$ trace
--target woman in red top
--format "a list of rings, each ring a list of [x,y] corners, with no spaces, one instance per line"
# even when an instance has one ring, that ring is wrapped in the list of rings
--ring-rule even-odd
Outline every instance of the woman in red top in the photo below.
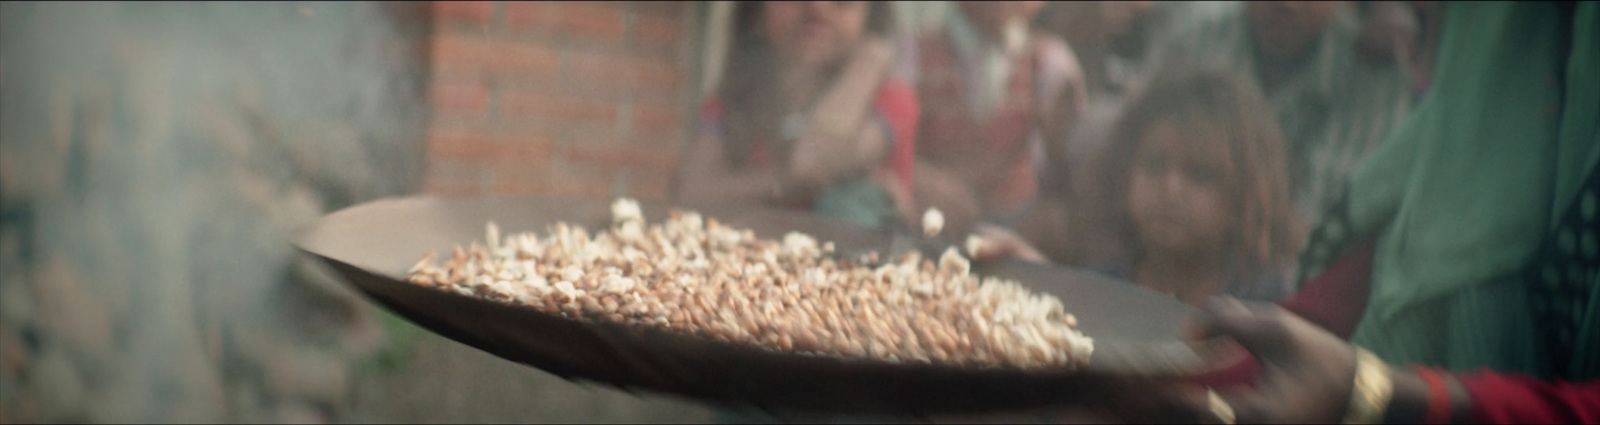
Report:
[[[888,77],[894,51],[886,40],[891,22],[888,5],[881,2],[764,2],[739,4],[729,57],[718,92],[703,105],[700,128],[682,163],[676,187],[680,202],[747,202],[802,209],[875,227],[891,219],[914,217],[911,189],[918,107],[913,89]]]

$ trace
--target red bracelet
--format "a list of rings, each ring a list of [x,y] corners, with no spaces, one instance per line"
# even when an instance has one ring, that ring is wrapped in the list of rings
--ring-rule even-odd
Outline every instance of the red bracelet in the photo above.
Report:
[[[1447,424],[1451,422],[1452,402],[1450,392],[1444,382],[1432,368],[1421,366],[1415,366],[1414,369],[1419,376],[1426,381],[1430,388],[1430,396],[1422,423],[1431,424]]]

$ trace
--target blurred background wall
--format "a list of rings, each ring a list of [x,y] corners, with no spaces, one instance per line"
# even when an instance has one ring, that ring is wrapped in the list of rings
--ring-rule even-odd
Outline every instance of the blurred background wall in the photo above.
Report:
[[[688,120],[699,35],[692,30],[705,8],[694,3],[317,3],[58,3],[0,2],[0,304],[0,422],[531,422],[698,421],[709,416],[698,404],[570,383],[433,336],[382,314],[290,248],[294,232],[325,213],[376,198],[422,192],[446,196],[549,193],[616,194],[662,199]]]
[[[97,3],[0,1],[0,422],[707,422],[711,408],[678,399],[569,382],[435,336],[387,314],[347,289],[327,269],[298,256],[290,244],[298,229],[335,210],[383,197],[418,195],[453,197],[555,194],[665,199],[702,96],[719,84],[735,2],[367,2]],[[952,2],[897,2],[900,73],[915,66],[911,40],[921,30],[937,29],[954,10]],[[1092,100],[1080,138],[1092,144],[1069,147],[1073,158],[1091,158],[1122,100]],[[1151,31],[1227,11],[1235,2],[1171,2]]]
[[[4,210],[0,249],[0,419],[13,422],[322,421],[345,400],[354,360],[380,346],[383,334],[372,318],[314,267],[299,260],[288,244],[294,230],[328,211],[378,197],[415,191],[423,175],[424,93],[428,23],[423,9],[404,4],[240,3],[5,3],[0,9],[0,195]]]
[[[437,196],[590,195],[665,199],[692,121],[704,33],[699,31],[709,5],[693,2],[425,2],[432,30],[423,46],[429,52],[425,146],[426,170],[420,192]],[[711,421],[711,409],[689,401],[564,381],[536,369],[514,364],[412,327],[381,314],[391,342],[375,356],[376,371],[354,382],[345,420],[364,422],[496,422],[675,423]]]
[[[435,32],[430,41],[433,71],[429,87],[433,112],[427,142],[429,162],[425,191],[439,195],[527,194],[627,195],[647,199],[666,198],[678,156],[694,109],[698,20],[706,5],[687,2],[438,2],[433,5]]]

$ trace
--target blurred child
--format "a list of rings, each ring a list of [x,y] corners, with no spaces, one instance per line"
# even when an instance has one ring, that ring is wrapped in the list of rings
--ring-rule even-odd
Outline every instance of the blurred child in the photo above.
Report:
[[[1086,101],[1081,71],[1070,49],[1057,37],[1031,27],[1030,22],[1043,6],[1041,2],[961,2],[939,30],[918,37],[918,93],[924,107],[919,146],[919,174],[925,167],[929,174],[949,175],[977,200],[985,220],[1012,227],[1020,220],[1021,213],[1035,200],[1040,185],[1053,179],[1040,168],[1054,153],[1067,129]]]
[[[1223,9],[1181,26],[1152,47],[1151,65],[1158,69],[1186,63],[1204,63],[1226,67],[1259,87],[1269,102],[1283,136],[1289,172],[1291,196],[1301,218],[1310,221],[1325,213],[1341,196],[1351,173],[1386,140],[1385,136],[1410,111],[1414,92],[1404,67],[1393,60],[1363,60],[1361,43],[1362,21],[1355,1],[1265,1],[1227,3]],[[1404,5],[1386,4],[1373,11],[1383,14]]]
[[[1202,70],[1160,75],[1132,99],[1113,130],[1112,143],[1104,160],[1109,227],[1129,243],[1124,257],[1099,268],[1147,288],[1174,296],[1194,305],[1223,292],[1238,298],[1275,301],[1288,293],[1288,277],[1301,232],[1293,214],[1285,168],[1284,142],[1269,108],[1258,89],[1246,81],[1221,70]]]
[[[889,77],[894,51],[886,40],[891,21],[889,6],[881,2],[845,2],[757,2],[738,4],[729,56],[719,89],[702,107],[700,128],[681,163],[675,195],[683,202],[747,202],[802,209],[871,226],[920,213],[912,203],[911,184],[918,105],[912,87]]]

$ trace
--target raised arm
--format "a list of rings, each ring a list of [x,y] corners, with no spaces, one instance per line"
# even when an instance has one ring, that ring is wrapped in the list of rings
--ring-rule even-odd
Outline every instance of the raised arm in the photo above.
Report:
[[[1039,176],[1050,184],[1065,188],[1067,177],[1066,166],[1069,162],[1065,152],[1068,136],[1087,108],[1088,94],[1084,72],[1072,50],[1064,42],[1052,41],[1045,43],[1040,63],[1038,88],[1040,95],[1035,97],[1035,128],[1039,129],[1048,166],[1046,170],[1050,175]]]
[[[861,43],[838,78],[812,107],[806,131],[795,145],[790,164],[790,172],[794,179],[814,185],[821,185],[843,176],[864,171],[881,161],[889,151],[889,138],[883,127],[872,122],[870,116],[874,99],[892,64],[893,50],[886,40],[868,39]]]

